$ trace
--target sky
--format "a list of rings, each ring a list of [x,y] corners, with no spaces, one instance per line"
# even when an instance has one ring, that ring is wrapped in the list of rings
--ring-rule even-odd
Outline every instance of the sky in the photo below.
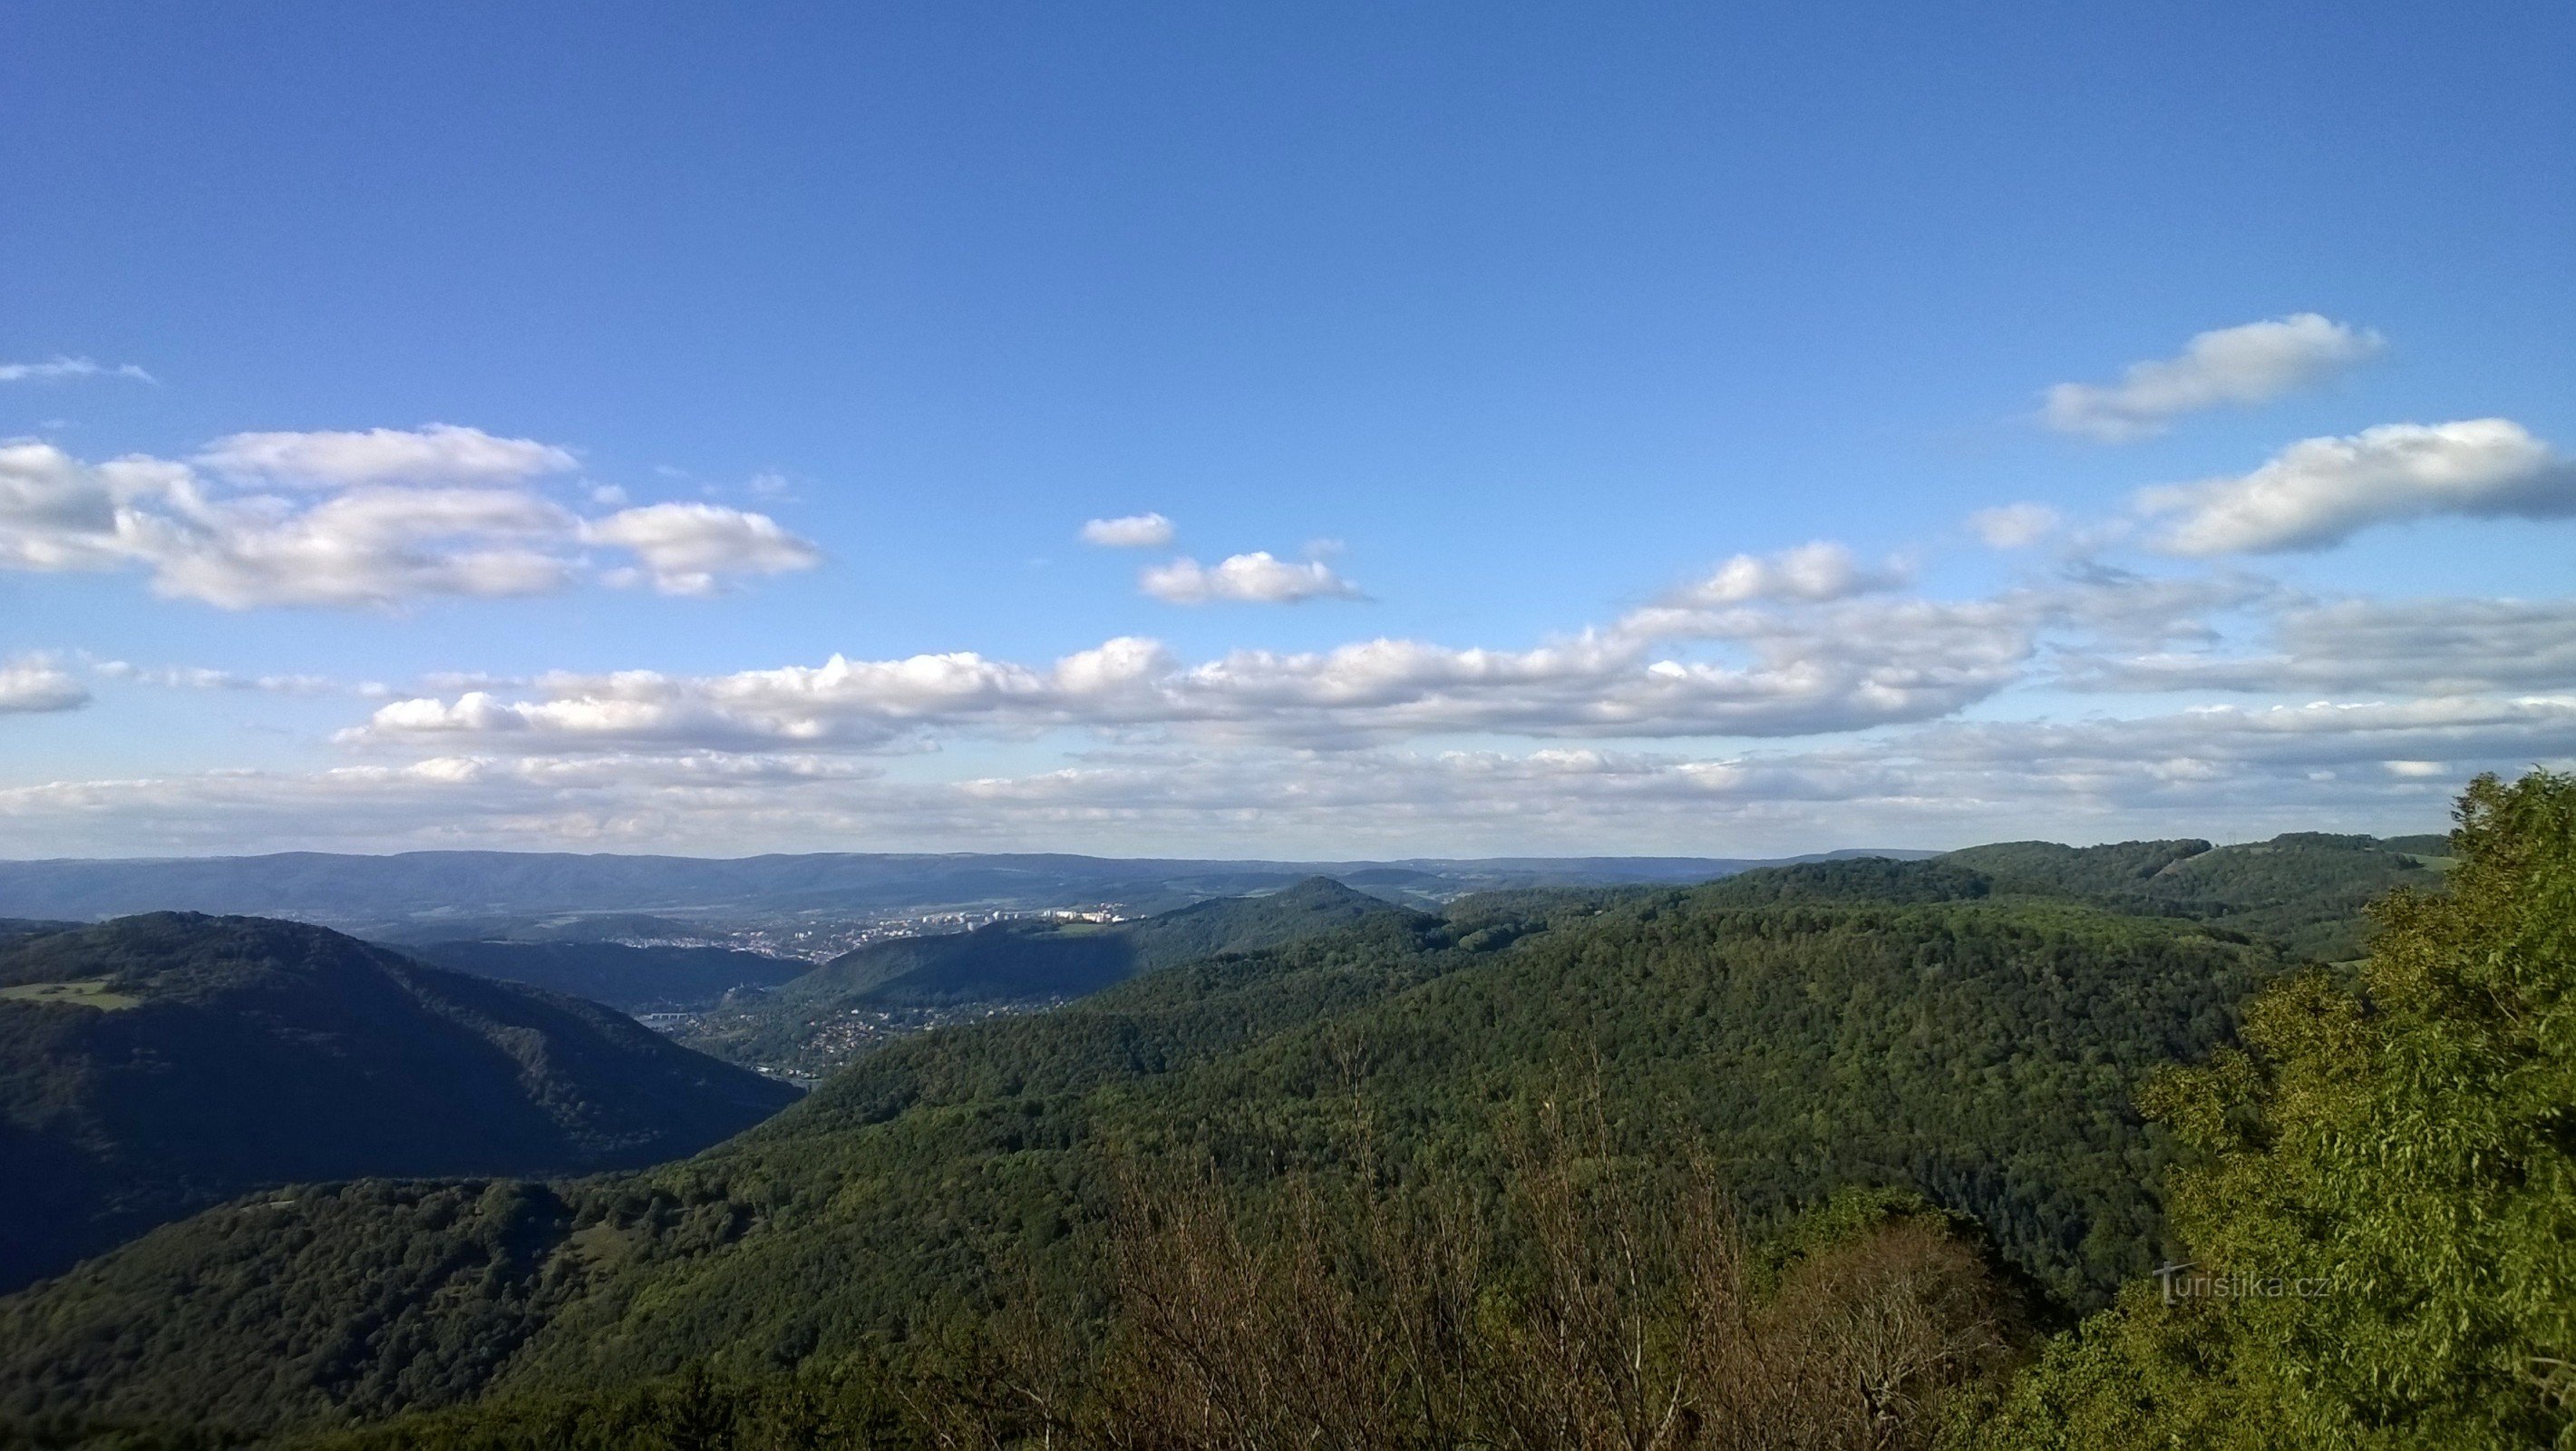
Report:
[[[0,856],[473,848],[674,852],[1040,850],[1186,856],[1769,855],[1847,847],[2438,830],[2467,778],[2576,761],[2576,11],[2561,5],[1100,4],[175,6],[34,0],[0,16]]]

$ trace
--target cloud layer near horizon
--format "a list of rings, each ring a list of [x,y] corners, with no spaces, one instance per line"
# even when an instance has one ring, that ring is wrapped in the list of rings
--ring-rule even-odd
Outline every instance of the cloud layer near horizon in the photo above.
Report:
[[[1336,610],[1167,612],[1052,658],[1010,659],[972,649],[740,660],[738,668],[459,673],[395,683],[83,656],[70,640],[0,658],[0,714],[28,723],[175,690],[294,705],[321,759],[309,769],[154,770],[0,785],[11,839],[59,852],[475,845],[731,850],[1006,847],[1323,856],[1601,851],[1766,853],[1838,845],[1941,845],[2012,836],[2254,833],[2334,822],[2426,830],[2469,773],[2576,761],[2576,600],[2461,596],[2403,599],[2308,589],[2226,561],[2330,551],[2362,532],[2429,519],[2542,520],[2576,516],[2576,468],[2516,421],[2475,418],[2295,440],[2239,473],[2143,489],[2112,518],[2030,499],[1968,511],[1963,523],[2008,583],[1948,594],[1926,585],[1925,546],[1868,559],[1835,539],[1726,556],[1548,636],[1501,645],[1389,633],[1328,546],[1146,563],[1137,590],[1171,606],[1349,604]],[[430,598],[543,596],[584,582],[696,597],[829,561],[770,516],[703,501],[633,504],[566,447],[454,425],[413,429],[224,435],[183,460],[133,455],[90,463],[42,441],[0,441],[0,572],[132,572],[163,598],[222,607],[417,608]],[[2320,381],[2378,352],[2378,337],[2306,314],[2199,336],[2178,357],[2132,367],[2119,383],[2053,391],[2058,426],[2106,439],[2141,438],[2196,408],[2249,404]],[[1166,515],[1089,519],[1075,534],[1101,547],[1165,549],[1179,534]],[[1347,635],[1292,650],[1208,639],[1256,620]]]

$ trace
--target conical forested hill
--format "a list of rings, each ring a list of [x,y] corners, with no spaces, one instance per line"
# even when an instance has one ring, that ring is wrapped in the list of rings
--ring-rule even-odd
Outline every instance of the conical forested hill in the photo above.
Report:
[[[0,948],[0,1181],[0,1282],[13,1288],[165,1221],[260,1186],[381,1174],[559,1174],[644,1165],[693,1151],[759,1121],[794,1098],[794,1090],[682,1048],[593,1003],[434,968],[320,928],[263,919],[159,914],[25,935]]]

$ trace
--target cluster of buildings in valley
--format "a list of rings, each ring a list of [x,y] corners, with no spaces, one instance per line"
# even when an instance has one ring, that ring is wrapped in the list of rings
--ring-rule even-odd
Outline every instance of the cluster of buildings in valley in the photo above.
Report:
[[[608,940],[634,947],[716,947],[821,963],[874,941],[968,931],[1002,921],[1044,921],[1107,924],[1129,919],[1114,905],[1101,904],[1076,907],[1039,909],[953,909],[848,919],[776,921],[720,926],[711,923],[703,933],[661,936],[620,936]]]

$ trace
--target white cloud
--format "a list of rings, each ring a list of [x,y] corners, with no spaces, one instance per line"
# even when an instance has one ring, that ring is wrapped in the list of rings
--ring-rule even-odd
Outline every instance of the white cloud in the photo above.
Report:
[[[1122,548],[1150,548],[1168,545],[1175,536],[1175,527],[1171,520],[1157,511],[1139,515],[1093,519],[1086,522],[1078,533],[1083,542],[1105,547]]]
[[[243,481],[344,487],[384,484],[503,485],[572,470],[578,462],[568,450],[529,439],[497,437],[475,428],[433,423],[416,430],[376,429],[364,431],[268,432],[239,433],[215,440],[194,461],[229,478]]]
[[[2314,438],[2295,443],[2249,474],[2143,490],[2137,500],[2142,513],[2172,517],[2153,542],[2166,552],[2194,556],[2317,550],[2330,547],[2373,525],[2434,516],[2552,518],[2576,514],[2576,467],[2509,419],[2489,418],[2432,425],[2392,424],[2344,437]]]
[[[786,531],[767,515],[700,503],[663,503],[625,510],[581,526],[581,538],[633,550],[641,562],[640,577],[664,594],[699,596],[714,593],[723,575],[769,575],[812,568],[822,561],[818,547]]]
[[[264,499],[206,503],[160,516],[131,511],[120,517],[120,534],[151,567],[155,592],[237,610],[268,606],[381,607],[424,596],[509,597],[550,593],[569,584],[574,566],[550,551],[576,527],[572,515],[547,501],[514,490],[477,488],[367,488],[350,490],[298,511],[281,511]]]
[[[2078,654],[2065,661],[2067,683],[2081,689],[2130,691],[2209,690],[2252,693],[2297,690],[2355,691],[2395,695],[2576,690],[2576,600],[2423,599],[2419,600],[2344,600],[2286,608],[2272,623],[2272,650],[2251,654],[2230,651],[2152,652],[2128,655]]]
[[[957,652],[690,676],[647,671],[445,682],[455,696],[393,702],[343,740],[377,748],[434,738],[512,752],[624,749],[640,741],[712,749],[910,749],[947,733],[1023,736],[1052,728],[1340,751],[1443,735],[1493,732],[1566,739],[1779,738],[1924,722],[1951,715],[2028,678],[2044,635],[2062,630],[2148,649],[2207,637],[2201,615],[2271,598],[2277,587],[2241,575],[2164,580],[2103,571],[2057,585],[1964,602],[1864,597],[1783,606],[1657,607],[1532,649],[1500,650],[1379,637],[1308,653],[1240,649],[1192,664],[1152,639],[1120,637],[1040,666]]]
[[[85,357],[78,358],[58,356],[50,361],[31,363],[0,363],[0,383],[31,381],[53,381],[91,377],[111,377],[151,383],[158,382],[149,372],[134,364],[103,365]]]
[[[2128,441],[2161,432],[2176,416],[2229,404],[2251,405],[2321,382],[2380,353],[2385,344],[2377,332],[2356,329],[2314,313],[2301,314],[2197,334],[2179,357],[2132,363],[2116,385],[2060,383],[2047,390],[2043,415],[2050,427],[2110,442]]]
[[[1231,556],[1211,567],[1186,557],[1146,569],[1140,576],[1140,588],[1146,594],[1170,603],[1192,605],[1214,602],[1294,603],[1317,598],[1361,598],[1360,590],[1318,559],[1294,563],[1278,559],[1264,550]]]
[[[534,845],[710,854],[786,850],[1055,850],[1333,859],[1596,851],[1761,854],[1843,845],[1939,846],[2040,835],[2078,840],[2187,835],[2240,840],[2292,829],[2412,831],[2438,828],[2447,795],[2476,770],[2565,761],[2576,751],[2576,699],[2458,699],[2186,711],[2123,720],[1948,722],[1821,749],[1692,755],[1559,746],[1522,750],[1245,751],[1234,745],[1133,745],[1082,754],[1052,768],[928,777],[787,746],[749,753],[631,744],[599,752],[498,754],[472,735],[427,737],[419,759],[298,774],[244,771],[0,788],[0,819],[17,840],[44,840],[48,850],[102,852]]]
[[[589,521],[528,489],[494,484],[407,485],[359,483],[288,495],[220,491],[185,464],[137,456],[90,466],[46,443],[0,442],[0,568],[40,572],[138,568],[158,594],[239,610],[266,606],[385,607],[428,596],[509,597],[564,589],[585,571],[574,547],[587,542],[632,550],[639,563],[632,576],[673,594],[707,594],[727,575],[773,573],[812,566],[820,552],[763,515],[706,505],[658,504]],[[499,458],[476,463],[469,447],[449,460],[452,473],[507,472]],[[331,455],[352,474],[364,473],[352,456]]]
[[[1891,565],[1873,569],[1861,566],[1846,546],[1832,541],[1816,541],[1763,557],[1738,553],[1704,578],[1671,594],[1666,603],[1688,607],[1716,607],[1759,601],[1818,603],[1899,587],[1906,581],[1904,571]]]
[[[540,678],[535,699],[509,700],[487,691],[390,703],[345,739],[354,744],[389,744],[436,735],[482,737],[493,750],[602,749],[642,740],[735,750],[757,745],[878,749],[907,744],[931,728],[1009,733],[1070,726],[1341,749],[1429,735],[1503,731],[1554,737],[1788,736],[1932,719],[1989,696],[2019,677],[2031,652],[2036,605],[1855,603],[1803,622],[1756,610],[1714,615],[1678,611],[1524,651],[1456,648],[1408,640],[1372,639],[1312,653],[1239,650],[1192,665],[1156,641],[1123,636],[1039,668],[962,652],[869,662],[836,655],[824,663],[692,678],[645,672]],[[1724,640],[1751,658],[1738,663],[1657,650],[1658,640]]]
[[[97,675],[107,678],[172,689],[249,692],[288,695],[320,695],[340,692],[342,685],[328,677],[306,674],[272,674],[250,675],[211,668],[173,666],[147,667],[120,660],[106,660],[90,667]]]
[[[2066,521],[2059,511],[2044,504],[2022,502],[1982,510],[1968,516],[1968,525],[1987,546],[1999,550],[2016,550],[2036,544],[2061,528]]]
[[[60,668],[50,656],[38,654],[0,661],[0,714],[57,712],[74,709],[90,702],[90,694],[76,679]]]

